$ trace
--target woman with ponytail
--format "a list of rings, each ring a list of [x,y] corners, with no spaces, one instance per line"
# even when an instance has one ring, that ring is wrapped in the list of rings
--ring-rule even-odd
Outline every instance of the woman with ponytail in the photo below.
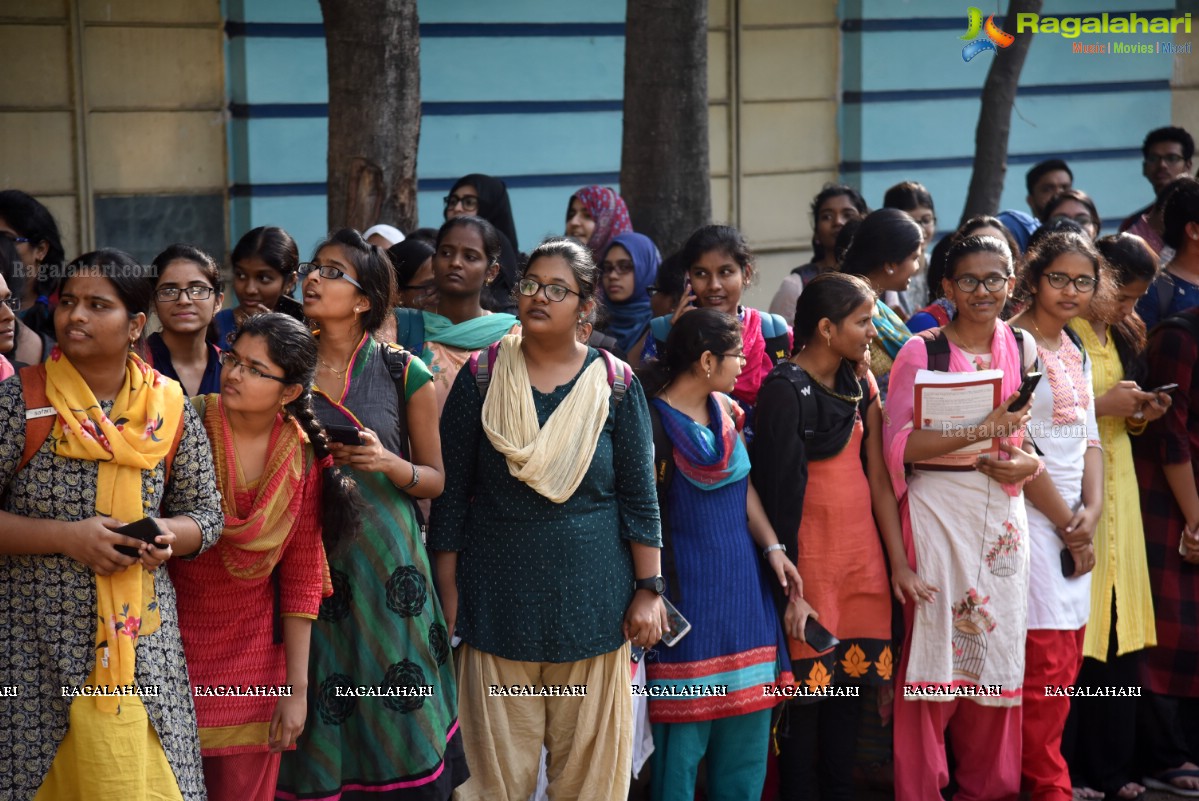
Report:
[[[225,526],[216,546],[197,559],[169,565],[178,591],[180,624],[196,706],[207,793],[210,800],[273,800],[282,751],[293,747],[307,717],[306,685],[311,628],[323,598],[333,593],[321,538],[329,549],[358,530],[360,501],[353,481],[333,468],[323,428],[313,415],[310,389],[317,363],[315,341],[304,325],[287,315],[272,313],[247,318],[223,359],[221,393],[198,397],[195,402],[211,442]],[[211,692],[215,688],[267,688],[249,695]],[[230,610],[239,610],[236,626],[228,624]]]
[[[467,775],[457,717],[457,692],[447,631],[416,516],[414,500],[440,496],[443,480],[436,394],[428,368],[412,353],[378,343],[374,336],[389,314],[395,275],[385,251],[366,242],[358,231],[342,228],[319,246],[312,262],[302,264],[304,313],[317,324],[313,412],[328,430],[337,425],[337,441],[330,445],[334,463],[355,479],[369,513],[364,517],[361,537],[347,548],[328,554],[334,594],[322,604],[313,630],[308,689],[314,712],[297,744],[297,751],[282,761],[278,796],[284,798],[368,797],[378,799],[446,800]],[[370,688],[372,697],[358,697],[359,688]]]

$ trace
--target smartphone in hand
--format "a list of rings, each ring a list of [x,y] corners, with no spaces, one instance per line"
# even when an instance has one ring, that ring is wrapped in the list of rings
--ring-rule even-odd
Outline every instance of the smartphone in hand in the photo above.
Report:
[[[1031,399],[1032,393],[1039,381],[1042,377],[1042,373],[1034,371],[1027,374],[1024,378],[1019,388],[1017,397],[1008,408],[1009,412],[1016,412],[1025,408]]]
[[[143,541],[155,548],[162,547],[155,542],[155,538],[163,533],[153,518],[144,518],[114,530],[117,533]],[[139,559],[141,554],[137,548],[131,546],[115,545],[115,549],[124,555]]]
[[[831,632],[812,617],[808,617],[804,629],[804,637],[807,644],[815,651],[822,653],[835,647],[840,641]]]
[[[361,436],[360,430],[354,426],[350,425],[329,425],[325,427],[326,434],[329,440],[343,445],[356,446],[363,444]]]

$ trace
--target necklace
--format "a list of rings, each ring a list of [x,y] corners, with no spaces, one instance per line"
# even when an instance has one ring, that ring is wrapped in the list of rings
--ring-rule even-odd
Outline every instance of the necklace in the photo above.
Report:
[[[1045,350],[1057,350],[1049,346],[1052,344],[1059,344],[1057,343],[1053,343],[1042,333],[1037,324],[1033,315],[1029,315],[1029,319],[1039,340],[1042,343]]]
[[[972,346],[968,346],[956,328],[946,327],[945,330],[946,336],[956,341],[956,344],[964,351],[976,355],[990,352],[991,348],[989,343],[978,351]]]
[[[344,377],[349,368],[349,364],[348,362],[344,369],[338,370],[318,356],[318,360],[322,366],[323,366],[339,378]]]

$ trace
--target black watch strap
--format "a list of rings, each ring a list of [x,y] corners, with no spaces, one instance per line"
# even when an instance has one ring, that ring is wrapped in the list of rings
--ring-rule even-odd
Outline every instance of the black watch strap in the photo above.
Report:
[[[660,575],[652,577],[636,580],[634,585],[636,590],[640,590],[644,589],[652,591],[659,596],[664,594],[666,588],[664,578]]]

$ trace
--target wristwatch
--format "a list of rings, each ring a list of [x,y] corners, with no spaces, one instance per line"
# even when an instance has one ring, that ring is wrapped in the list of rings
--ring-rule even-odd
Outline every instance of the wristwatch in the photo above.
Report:
[[[634,585],[636,590],[650,590],[660,596],[664,594],[666,587],[665,579],[660,575],[652,577],[636,580]]]

